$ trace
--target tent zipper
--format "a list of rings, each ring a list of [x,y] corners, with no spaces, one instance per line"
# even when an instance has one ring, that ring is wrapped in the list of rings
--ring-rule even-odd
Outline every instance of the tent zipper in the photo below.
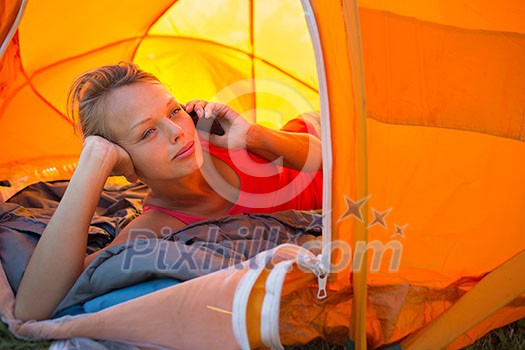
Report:
[[[327,290],[326,288],[329,271],[324,261],[325,257],[322,253],[316,256],[307,254],[302,256],[300,254],[297,259],[297,262],[300,267],[306,270],[311,271],[317,278],[318,284],[318,288],[317,299],[323,299],[327,297]]]
[[[325,265],[323,261],[323,257],[322,254],[318,254],[316,262],[314,266],[314,272],[317,277],[318,281],[318,289],[317,298],[319,299],[323,299],[327,297],[326,285],[327,285],[328,270]]]
[[[318,298],[323,299],[326,295],[326,287],[327,277],[330,273],[330,269],[332,234],[332,218],[330,214],[332,205],[332,172],[333,166],[331,129],[328,90],[328,86],[321,41],[319,30],[312,5],[310,0],[301,0],[305,15],[307,25],[310,35],[315,54],[318,77],[319,92],[321,115],[321,132],[322,148],[323,170],[323,210],[322,225],[323,229],[322,242],[322,254],[318,256],[320,263],[317,275],[319,283],[319,289]]]

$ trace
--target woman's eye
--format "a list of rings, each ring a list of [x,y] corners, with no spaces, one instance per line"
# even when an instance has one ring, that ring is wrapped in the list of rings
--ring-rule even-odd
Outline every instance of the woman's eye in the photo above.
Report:
[[[142,139],[148,138],[148,137],[152,135],[152,134],[155,130],[155,128],[149,128],[151,129],[147,129],[142,136]]]
[[[180,108],[175,108],[171,110],[169,114],[169,119],[173,118],[180,110]]]

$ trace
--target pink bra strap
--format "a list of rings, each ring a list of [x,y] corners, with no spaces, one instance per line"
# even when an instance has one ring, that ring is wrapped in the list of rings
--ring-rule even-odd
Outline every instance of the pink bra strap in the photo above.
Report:
[[[202,218],[170,210],[156,206],[150,205],[146,206],[144,206],[143,211],[153,210],[157,210],[167,214],[181,221],[186,224],[190,224],[199,221],[204,220],[207,218]]]

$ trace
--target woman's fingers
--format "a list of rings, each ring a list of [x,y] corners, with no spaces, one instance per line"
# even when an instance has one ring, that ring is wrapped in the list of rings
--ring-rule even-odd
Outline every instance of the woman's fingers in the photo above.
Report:
[[[125,149],[115,143],[113,143],[102,137],[93,135],[87,137],[84,141],[84,148],[90,148],[86,151],[96,152],[106,159],[112,159],[113,164],[113,168],[110,175],[117,176],[125,176],[128,181],[133,182],[137,181],[137,175],[135,172],[134,166],[129,155]]]
[[[221,110],[224,109],[224,105],[217,103],[213,102],[209,102],[205,105],[204,109],[204,113],[203,117],[206,118],[214,118],[218,115],[220,115]]]
[[[118,156],[118,160],[113,170],[113,175],[124,176],[130,182],[135,182],[138,178],[132,161],[129,155],[126,150],[119,146],[120,145],[113,144],[116,152]]]
[[[186,103],[185,110],[188,113],[195,111],[199,117],[201,117],[205,115],[204,109],[208,102],[204,100],[191,100]]]
[[[187,102],[185,109],[187,113],[195,111],[199,117],[210,118],[214,118],[218,116],[221,117],[227,114],[230,109],[225,105],[220,103],[214,102],[209,102],[205,100],[192,100]]]

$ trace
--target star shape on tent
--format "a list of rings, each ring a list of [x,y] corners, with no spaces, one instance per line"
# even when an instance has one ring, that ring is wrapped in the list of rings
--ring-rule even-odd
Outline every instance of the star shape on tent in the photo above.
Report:
[[[380,212],[374,208],[372,208],[372,212],[374,217],[372,221],[373,222],[370,222],[367,228],[369,228],[377,224],[381,226],[386,229],[387,227],[385,220],[385,217],[389,214],[392,209],[393,208],[390,208],[382,212]]]
[[[401,236],[399,237],[404,238],[405,238],[404,230],[405,230],[408,225],[409,224],[407,224],[403,226],[399,226],[394,224],[395,230],[391,237]]]
[[[347,207],[346,211],[343,214],[339,219],[338,222],[340,222],[351,216],[352,216],[356,217],[359,221],[363,222],[363,220],[362,215],[360,210],[361,208],[366,202],[370,197],[370,195],[356,202],[355,202],[350,198],[348,196],[344,195],[344,197]]]

